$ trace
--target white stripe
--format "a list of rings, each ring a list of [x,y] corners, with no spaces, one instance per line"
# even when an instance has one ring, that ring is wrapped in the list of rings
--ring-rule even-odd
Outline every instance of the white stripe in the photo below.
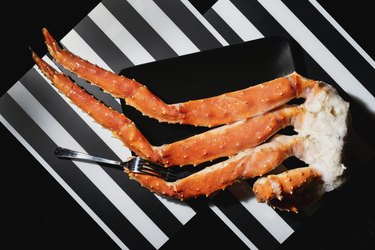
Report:
[[[263,36],[255,26],[240,12],[236,6],[234,6],[232,2],[228,0],[221,0],[216,3],[212,8],[234,31],[239,35],[241,39],[245,41],[254,40],[259,38],[263,38]]]
[[[72,108],[95,132],[116,154],[120,159],[125,160],[130,154],[129,149],[124,146],[121,141],[113,138],[112,133],[108,130],[104,129],[98,124],[87,114],[83,112],[77,107],[69,101],[69,99],[57,91],[56,88],[52,88],[60,94],[60,95]],[[90,48],[87,44],[75,31],[71,31],[63,40],[66,47],[74,53],[81,54],[81,50],[85,50],[85,59],[98,64],[99,65],[106,65],[104,61]],[[170,199],[162,199],[159,195],[155,194],[156,197],[162,202],[165,207],[169,209],[174,216],[183,224],[184,224],[188,221],[196,214],[194,210],[189,206],[186,203],[173,201]],[[52,63],[51,61],[48,62]]]
[[[124,244],[111,230],[91,209],[75,192],[53,169],[31,146],[8,122],[0,113],[0,120],[4,125],[16,138],[39,162],[51,175],[71,196],[88,214],[109,236],[121,249],[128,249]]]
[[[74,162],[77,166],[90,180],[133,225],[140,233],[144,235],[155,248],[161,247],[168,239],[168,238],[155,224],[113,180],[99,165],[80,161],[76,161]],[[60,146],[69,148],[83,152],[86,152],[78,143],[31,94],[19,81],[8,91],[8,93],[18,104],[38,125],[54,142]]]
[[[342,88],[351,96],[363,102],[369,111],[373,114],[375,114],[375,98],[371,94],[345,67],[313,34],[280,0],[258,0],[260,3],[283,27],[311,56]]]
[[[252,192],[252,188],[245,182],[238,183],[240,184],[230,186],[229,190],[254,217],[275,237],[278,241],[280,243],[284,242],[294,231],[270,206],[264,203],[259,203]]]
[[[178,55],[182,55],[192,53],[200,51],[191,41],[178,27],[155,3],[151,0],[127,0],[131,5],[145,20],[165,41],[169,46],[173,47],[175,51]]]
[[[99,3],[88,15],[94,22],[112,41],[135,65],[150,62],[155,60],[143,47],[129,32],[112,14],[102,3]]]
[[[235,235],[241,239],[250,249],[258,249],[236,226],[236,225],[231,222],[221,211],[221,210],[211,203],[210,202],[209,206],[214,213],[233,231]]]
[[[334,19],[316,0],[309,0],[310,2],[331,24],[358,52],[374,69],[375,67],[375,62],[360,46]]]
[[[181,0],[181,1],[192,13],[207,29],[223,46],[226,46],[230,44],[216,31],[216,30],[199,12],[188,0]]]

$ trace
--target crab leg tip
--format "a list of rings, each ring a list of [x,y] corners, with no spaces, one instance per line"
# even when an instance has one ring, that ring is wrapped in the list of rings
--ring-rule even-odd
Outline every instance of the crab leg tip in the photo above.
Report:
[[[54,41],[54,40],[51,35],[47,28],[45,27],[42,28],[42,33],[43,35],[46,39]]]
[[[36,59],[37,61],[39,57],[37,55],[32,49],[30,46],[29,49],[31,51],[32,57],[35,62]]]
[[[54,54],[61,51],[61,49],[54,38],[53,37],[49,32],[47,29],[48,28],[43,28],[42,31],[43,37],[44,35],[45,42],[47,46],[49,51],[53,57],[55,57]]]

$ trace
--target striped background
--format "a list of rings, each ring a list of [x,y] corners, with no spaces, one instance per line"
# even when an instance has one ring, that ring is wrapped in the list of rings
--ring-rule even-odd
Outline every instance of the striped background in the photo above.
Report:
[[[349,155],[357,167],[364,168],[374,161],[374,132],[362,129],[362,124],[374,124],[373,115],[375,107],[374,89],[371,80],[375,79],[374,62],[329,16],[316,1],[303,2],[289,1],[270,1],[220,0],[203,16],[187,1],[131,1],[107,0],[99,4],[70,32],[61,41],[62,45],[95,63],[117,73],[123,68],[148,62],[182,55],[274,35],[283,35],[292,39],[297,52],[296,60],[303,63],[297,65],[300,73],[309,77],[324,80],[335,86],[345,98],[352,101],[353,129],[353,149]],[[71,148],[116,159],[124,159],[129,153],[118,141],[70,103],[50,86],[36,69],[32,67],[0,100],[0,118],[3,124],[62,186],[120,248],[139,249],[169,248],[189,227],[210,222],[209,228],[213,227],[241,247],[272,249],[277,247],[306,221],[308,212],[297,215],[281,213],[256,202],[247,191],[250,187],[248,183],[232,187],[209,200],[198,200],[187,204],[170,201],[149,193],[116,171],[79,162],[59,162],[53,155],[53,150],[57,145]],[[116,110],[120,110],[119,102],[74,76],[69,74],[76,81]]]

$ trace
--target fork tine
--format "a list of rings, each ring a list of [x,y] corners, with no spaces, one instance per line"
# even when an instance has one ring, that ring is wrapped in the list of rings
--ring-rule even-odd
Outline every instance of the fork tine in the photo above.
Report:
[[[180,178],[177,173],[176,173],[170,169],[164,168],[164,167],[157,164],[141,158],[140,157],[136,157],[125,163],[125,166],[132,172],[142,174],[146,174],[158,177],[163,179],[166,181],[175,181]]]
[[[133,171],[131,172],[142,174],[146,174],[158,177],[164,177],[161,174],[156,171],[152,169],[147,168],[142,165],[135,164],[135,166],[134,164],[130,170]]]
[[[141,169],[142,167],[145,171],[146,172],[150,172],[155,174],[167,181],[174,181],[178,179],[179,179],[178,175],[169,169],[168,169],[155,165],[150,164],[152,165],[144,164],[146,165],[141,165]]]

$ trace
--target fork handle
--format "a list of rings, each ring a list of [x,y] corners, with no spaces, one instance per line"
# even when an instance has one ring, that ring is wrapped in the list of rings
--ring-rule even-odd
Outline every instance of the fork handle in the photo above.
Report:
[[[60,147],[57,147],[54,153],[57,157],[62,158],[74,159],[83,160],[100,163],[103,163],[112,165],[121,166],[121,162],[104,158],[90,155],[85,153],[80,152],[73,150],[68,149]]]

